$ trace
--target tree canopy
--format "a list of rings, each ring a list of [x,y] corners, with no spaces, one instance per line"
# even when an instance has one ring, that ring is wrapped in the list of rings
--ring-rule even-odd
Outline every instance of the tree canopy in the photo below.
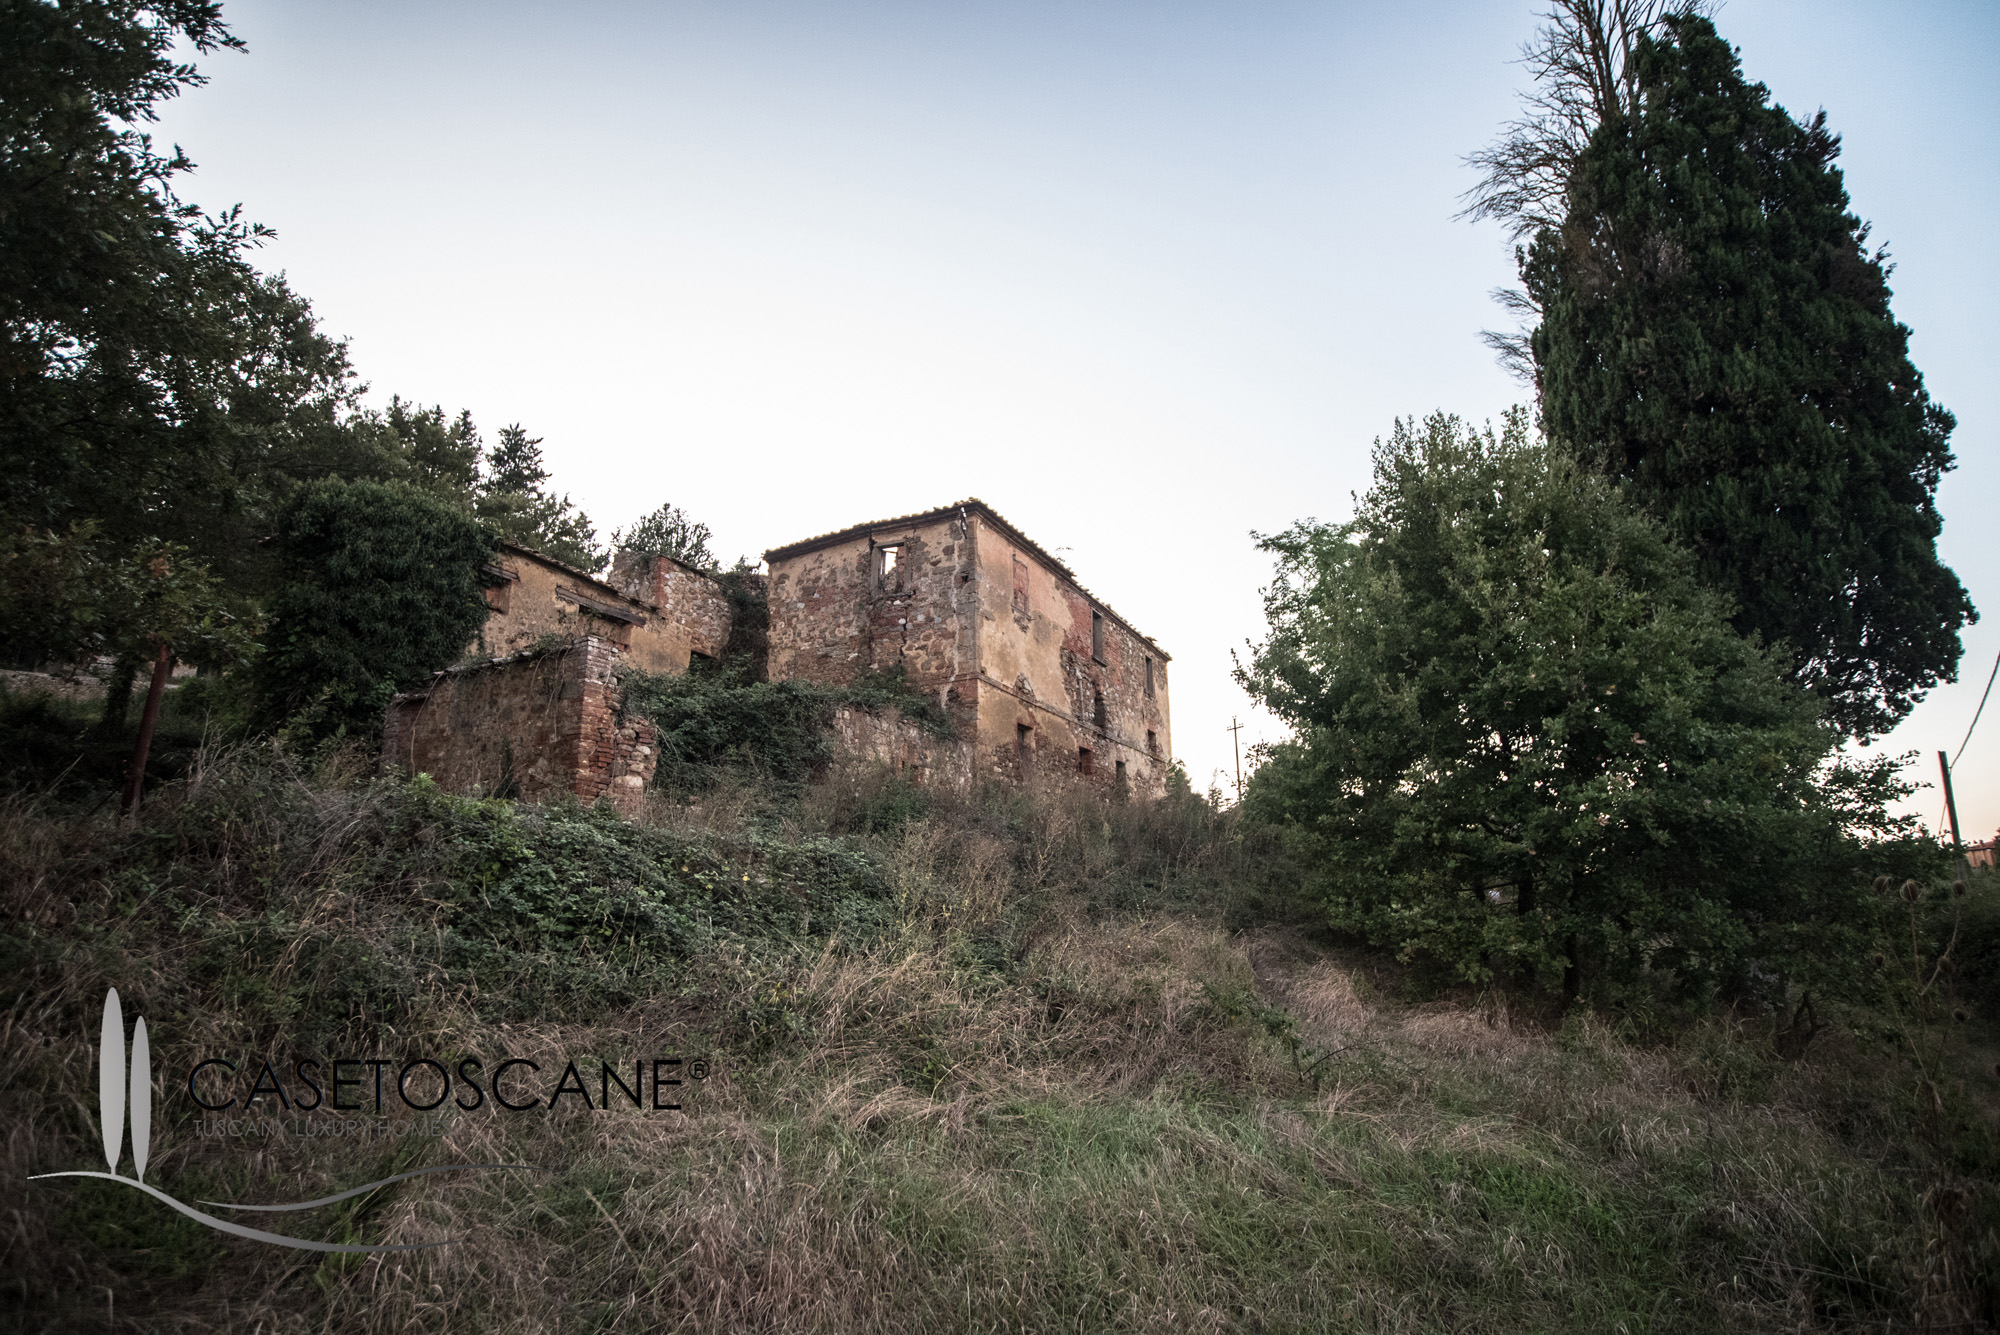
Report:
[[[177,43],[203,53],[239,46],[212,3],[0,0],[0,521],[59,532],[86,520],[109,551],[147,539],[180,542],[232,583],[241,581],[274,506],[293,479],[344,467],[355,445],[337,423],[353,392],[345,348],[318,332],[308,306],[279,278],[256,273],[246,257],[269,233],[232,209],[214,217],[175,196],[174,180],[193,165],[177,151],[162,154],[140,128],[164,101],[203,81],[192,65],[175,60]]]
[[[1694,552],[1700,574],[1732,603],[1735,627],[1789,647],[1794,677],[1814,690],[1842,730],[1865,738],[1894,725],[1936,681],[1955,678],[1960,628],[1977,615],[1962,586],[1936,554],[1938,480],[1951,465],[1952,416],[1931,401],[1908,354],[1909,330],[1892,316],[1885,255],[1867,250],[1868,229],[1851,212],[1824,113],[1800,124],[1742,75],[1736,55],[1705,17],[1672,12],[1630,40],[1630,100],[1608,108],[1567,173],[1562,220],[1541,226],[1521,258],[1529,303],[1542,317],[1529,339],[1545,429],[1552,438],[1618,478]]]
[[[501,429],[488,459],[475,512],[505,538],[539,550],[580,569],[593,573],[603,566],[607,555],[599,548],[593,523],[564,495],[557,497],[544,488],[550,476],[543,464],[540,438],[531,438],[518,423]]]
[[[1473,979],[1516,970],[1575,989],[1650,975],[1695,992],[1740,978],[1749,960],[1810,972],[1813,944],[1846,929],[1869,841],[1901,832],[1881,807],[1892,791],[1889,762],[1846,766],[1814,700],[1786,679],[1779,660],[1729,627],[1727,602],[1697,579],[1692,559],[1602,476],[1532,436],[1520,409],[1497,437],[1443,415],[1397,427],[1375,453],[1375,481],[1348,524],[1304,523],[1262,542],[1280,563],[1266,601],[1271,633],[1239,680],[1297,732],[1272,748],[1250,787],[1250,809],[1296,836],[1338,926]]]
[[[326,480],[302,488],[280,514],[277,535],[283,581],[270,601],[271,625],[258,671],[262,714],[270,723],[288,719],[315,736],[375,734],[391,694],[419,684],[461,655],[487,617],[480,572],[493,550],[493,533],[462,508],[405,482]]]
[[[695,569],[714,570],[719,563],[707,544],[712,535],[708,525],[694,521],[678,507],[669,502],[662,505],[627,528],[613,532],[613,545],[625,550],[669,557]]]

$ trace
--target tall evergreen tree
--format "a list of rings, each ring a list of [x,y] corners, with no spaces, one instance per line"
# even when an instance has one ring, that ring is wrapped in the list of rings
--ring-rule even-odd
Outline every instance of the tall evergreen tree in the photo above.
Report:
[[[550,475],[544,466],[541,452],[542,438],[530,438],[518,423],[501,429],[496,443],[487,458],[486,489],[492,492],[538,494]]]
[[[1542,227],[1523,256],[1523,279],[1542,321],[1529,340],[1548,434],[1621,478],[1694,550],[1702,575],[1736,604],[1736,627],[1790,647],[1796,677],[1820,696],[1841,728],[1864,737],[1893,726],[1935,682],[1955,677],[1960,628],[1977,615],[1957,578],[1937,558],[1936,485],[1953,463],[1947,442],[1955,421],[1929,398],[1908,353],[1909,331],[1891,315],[1884,254],[1867,250],[1867,228],[1851,212],[1824,114],[1799,124],[1742,75],[1736,54],[1703,16],[1680,13],[1635,37],[1630,64],[1637,95],[1629,114],[1613,109],[1596,128],[1568,179],[1568,213],[1559,227]]]
[[[585,513],[575,507],[566,493],[559,497],[544,489],[550,475],[542,462],[541,438],[530,438],[518,423],[502,429],[486,461],[486,473],[474,511],[493,526],[502,537],[530,546],[580,569],[595,573],[605,562],[605,553],[598,547],[594,526]]]

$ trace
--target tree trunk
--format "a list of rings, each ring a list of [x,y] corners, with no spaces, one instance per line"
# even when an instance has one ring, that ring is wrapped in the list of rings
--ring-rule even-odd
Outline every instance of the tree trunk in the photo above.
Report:
[[[171,672],[174,657],[169,646],[163,643],[159,647],[127,777],[122,804],[123,814],[130,815],[137,809],[142,795],[146,764],[166,682]]]

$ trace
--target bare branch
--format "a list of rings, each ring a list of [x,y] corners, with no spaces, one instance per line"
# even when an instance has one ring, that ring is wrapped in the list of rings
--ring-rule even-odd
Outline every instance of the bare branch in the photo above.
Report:
[[[1545,229],[1561,230],[1568,212],[1570,185],[1584,149],[1599,126],[1635,112],[1639,96],[1631,59],[1641,34],[1657,32],[1669,18],[1707,12],[1711,0],[1555,0],[1534,39],[1523,45],[1520,60],[1532,74],[1532,87],[1522,95],[1523,114],[1505,125],[1495,141],[1464,159],[1482,178],[1464,193],[1460,219],[1499,221],[1517,245]],[[1521,333],[1482,333],[1510,374],[1531,374],[1524,324]],[[1515,316],[1540,316],[1524,293],[1505,288],[1494,295]]]

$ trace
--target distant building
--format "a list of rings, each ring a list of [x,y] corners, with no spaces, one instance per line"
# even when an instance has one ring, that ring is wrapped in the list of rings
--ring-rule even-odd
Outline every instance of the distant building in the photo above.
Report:
[[[1072,772],[1108,786],[1122,782],[1142,792],[1163,792],[1171,754],[1166,652],[1080,584],[1072,572],[981,501],[970,500],[923,513],[861,524],[765,552],[769,573],[770,677],[846,685],[865,673],[902,670],[910,687],[934,696],[955,716],[975,769],[1005,773]]]
[[[900,672],[907,687],[935,697],[956,723],[956,740],[936,738],[908,721],[857,709],[842,709],[832,726],[836,745],[914,774],[963,785],[979,774],[1073,774],[1097,785],[1154,794],[1164,791],[1171,755],[1166,652],[1080,585],[1072,572],[977,499],[928,512],[864,524],[768,551],[769,679],[848,685],[870,673]],[[633,670],[679,675],[700,658],[720,658],[731,637],[733,604],[716,578],[668,558],[620,551],[603,579],[522,546],[504,543],[487,569],[489,617],[462,662],[390,703],[381,759],[385,769],[427,773],[450,789],[538,799],[559,791],[631,805],[638,800],[658,764],[658,738],[650,722],[625,715],[623,678]]]

